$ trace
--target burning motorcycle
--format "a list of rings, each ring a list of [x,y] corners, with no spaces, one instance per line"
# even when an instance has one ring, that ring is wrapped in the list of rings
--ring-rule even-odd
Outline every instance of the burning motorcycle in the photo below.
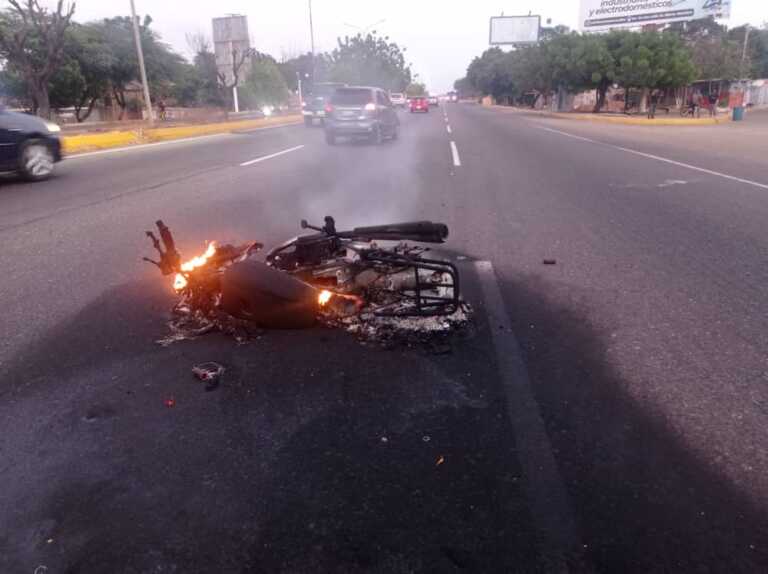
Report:
[[[468,321],[469,307],[461,301],[459,273],[455,265],[442,259],[425,257],[429,249],[417,244],[443,244],[450,233],[446,225],[427,221],[358,228],[348,231],[337,231],[334,219],[326,216],[324,226],[318,228],[302,220],[301,226],[312,233],[295,238],[269,251],[262,262],[253,256],[264,248],[262,244],[254,242],[238,246],[210,243],[203,255],[183,263],[170,230],[162,221],[156,222],[159,238],[152,232],[146,232],[160,256],[159,261],[144,258],[158,267],[165,276],[173,276],[173,286],[180,298],[174,309],[173,331],[183,339],[217,329],[229,332],[253,327],[289,329],[310,327],[319,321],[356,332],[385,327],[406,326],[431,329],[436,325],[448,328]]]

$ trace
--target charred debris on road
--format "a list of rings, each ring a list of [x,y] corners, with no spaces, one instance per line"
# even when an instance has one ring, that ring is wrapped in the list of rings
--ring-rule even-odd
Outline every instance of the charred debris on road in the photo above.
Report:
[[[443,259],[425,257],[430,249],[411,243],[442,244],[449,234],[447,225],[427,221],[358,228],[351,231],[337,231],[334,219],[326,216],[324,227],[315,227],[302,220],[302,228],[312,232],[289,241],[269,251],[263,262],[253,257],[265,247],[257,241],[236,246],[210,242],[202,255],[183,262],[170,229],[161,220],[156,223],[159,235],[147,231],[160,260],[144,259],[158,267],[164,276],[173,277],[173,287],[179,298],[173,309],[169,335],[158,342],[165,346],[218,331],[233,336],[239,343],[245,343],[271,329],[304,329],[320,324],[352,333],[364,342],[388,346],[421,344],[441,352],[452,335],[465,330],[472,322],[472,308],[461,299],[459,272],[455,265]]]

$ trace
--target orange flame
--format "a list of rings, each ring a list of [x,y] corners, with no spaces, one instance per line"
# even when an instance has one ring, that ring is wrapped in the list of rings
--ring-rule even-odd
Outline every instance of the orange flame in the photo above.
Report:
[[[326,306],[330,301],[334,295],[331,291],[324,290],[319,293],[318,299],[319,305],[322,307]]]
[[[207,264],[208,260],[216,254],[216,246],[215,242],[211,242],[203,255],[194,258],[182,264],[181,269],[181,273],[176,274],[173,287],[176,291],[180,291],[187,287],[188,283],[188,280],[185,275]]]

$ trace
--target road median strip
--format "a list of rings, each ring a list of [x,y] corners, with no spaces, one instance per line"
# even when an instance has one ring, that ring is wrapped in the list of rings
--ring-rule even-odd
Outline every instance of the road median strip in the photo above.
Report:
[[[133,145],[178,140],[209,135],[223,134],[262,128],[296,124],[301,120],[300,116],[284,116],[280,117],[175,127],[123,130],[100,133],[75,135],[62,137],[63,146],[66,154],[74,154],[123,147],[129,147]]]

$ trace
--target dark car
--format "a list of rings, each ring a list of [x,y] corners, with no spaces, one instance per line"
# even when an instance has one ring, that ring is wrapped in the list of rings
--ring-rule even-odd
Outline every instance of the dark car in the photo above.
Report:
[[[50,177],[54,169],[54,164],[62,159],[61,144],[59,137],[60,126],[29,115],[0,109],[0,171],[8,171],[17,172],[27,179],[35,181]]]
[[[328,102],[337,89],[346,85],[339,83],[318,83],[313,88],[311,93],[309,93],[302,104],[302,112],[304,119],[305,125],[309,127],[313,125],[316,119],[323,123],[325,116],[325,109]]]
[[[329,144],[334,145],[338,137],[365,137],[378,144],[386,137],[393,139],[398,138],[399,124],[399,119],[396,111],[387,93],[381,89],[369,87],[345,87],[337,90],[326,107],[325,126],[326,140]]]

